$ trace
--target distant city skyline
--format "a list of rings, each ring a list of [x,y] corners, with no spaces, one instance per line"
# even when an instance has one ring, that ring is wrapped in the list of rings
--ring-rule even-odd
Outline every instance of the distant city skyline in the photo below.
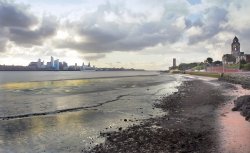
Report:
[[[177,64],[202,61],[208,57],[212,57],[215,60],[222,60],[221,56],[231,51],[230,45],[232,38],[236,35],[241,41],[241,50],[247,54],[250,54],[250,18],[246,15],[250,13],[250,1],[246,0],[239,1],[235,0],[220,1],[216,0],[178,0],[174,1],[170,0],[103,0],[99,1],[87,0],[10,0],[0,0],[0,65],[28,65],[30,61],[35,61],[39,58],[46,59],[51,56],[56,57],[63,61],[67,61],[69,65],[80,64],[83,62],[91,61],[100,67],[122,67],[152,70],[165,70],[173,64],[173,58],[176,58]]]

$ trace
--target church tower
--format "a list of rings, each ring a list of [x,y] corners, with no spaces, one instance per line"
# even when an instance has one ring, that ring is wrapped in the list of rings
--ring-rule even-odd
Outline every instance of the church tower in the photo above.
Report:
[[[234,37],[233,41],[231,45],[231,54],[236,57],[240,55],[240,44],[238,39],[235,35],[235,39]]]

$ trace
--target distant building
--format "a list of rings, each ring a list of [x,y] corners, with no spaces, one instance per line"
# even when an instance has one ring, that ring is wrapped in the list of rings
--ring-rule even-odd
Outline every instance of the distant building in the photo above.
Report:
[[[54,61],[54,69],[56,70],[60,70],[59,67],[59,59],[58,59]]]
[[[177,58],[173,58],[173,63],[172,67],[169,67],[169,70],[172,70],[177,68],[176,59]]]
[[[92,70],[96,70],[95,65],[91,66],[90,62],[89,61],[88,65],[84,65],[84,63],[83,62],[82,66],[78,66],[76,62],[74,65],[70,66],[65,62],[60,62],[59,59],[56,60],[55,61],[53,56],[51,56],[50,61],[51,62],[46,62],[46,66],[44,63],[40,58],[36,61],[38,62],[30,62],[28,66],[27,65],[27,70],[40,70],[38,71],[44,70],[49,71],[53,70],[60,71],[58,70],[69,71],[75,71]],[[19,69],[19,67],[7,67],[3,66],[0,68],[5,69]]]
[[[41,59],[38,59],[37,66],[39,68],[41,68],[43,64],[41,61]]]
[[[51,55],[51,60],[50,65],[51,63],[51,68],[54,68],[54,59]]]
[[[37,62],[30,62],[28,66],[33,68],[37,68],[37,64],[38,66]]]
[[[243,60],[246,61],[248,63],[250,63],[250,54],[244,54],[244,52],[241,52],[240,49],[240,44],[239,39],[235,36],[231,45],[231,54],[224,54],[222,58],[223,63],[226,64],[230,64],[241,63],[239,62]]]
[[[231,45],[231,54],[236,57],[237,57],[241,54],[244,54],[244,52],[240,52],[240,45],[239,40],[235,35],[235,39],[234,37],[232,44]]]
[[[35,69],[44,69],[45,67],[44,62],[40,61],[42,60],[40,59],[39,58],[37,62],[30,62],[28,66]]]
[[[92,68],[90,63],[89,61],[88,65],[84,65],[84,62],[81,67],[81,71],[91,70],[92,71],[96,70],[95,66],[92,66]]]
[[[65,62],[63,62],[63,70],[68,70],[68,64]]]
[[[77,63],[75,63],[75,65],[74,69],[77,70]]]
[[[51,62],[47,62],[46,67],[48,69],[52,68],[51,67]]]
[[[236,57],[231,54],[224,54],[222,58],[223,63],[226,64],[232,64],[236,63]]]
[[[176,58],[173,58],[173,68],[177,67],[176,66]]]

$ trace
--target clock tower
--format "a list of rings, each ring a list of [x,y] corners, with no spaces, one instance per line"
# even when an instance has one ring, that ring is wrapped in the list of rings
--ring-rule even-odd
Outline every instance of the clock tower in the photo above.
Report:
[[[231,54],[236,57],[240,55],[240,44],[238,39],[235,35],[235,39],[234,37],[233,41],[231,45]]]

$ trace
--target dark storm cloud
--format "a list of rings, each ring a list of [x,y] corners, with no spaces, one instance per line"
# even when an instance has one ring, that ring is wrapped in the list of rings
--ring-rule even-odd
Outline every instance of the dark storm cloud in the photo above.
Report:
[[[13,27],[23,27],[25,28],[35,24],[37,24],[38,21],[35,16],[34,16],[25,10],[27,10],[27,7],[24,6],[7,3],[6,1],[0,1],[0,26]]]
[[[7,37],[8,29],[3,27],[0,27],[0,52],[3,52],[4,51],[8,40]]]
[[[132,51],[141,50],[147,47],[155,46],[156,45],[162,43],[162,44],[167,43],[171,43],[175,42],[180,38],[181,34],[181,30],[173,26],[160,27],[161,28],[154,32],[150,31],[153,29],[146,29],[140,25],[133,25],[137,28],[133,29],[127,29],[126,33],[122,31],[124,30],[113,31],[117,33],[112,33],[106,32],[109,30],[96,28],[92,29],[84,29],[85,33],[84,33],[83,37],[87,38],[87,42],[77,42],[68,40],[66,41],[57,42],[57,47],[62,48],[69,48],[78,50],[83,52],[96,53],[104,52],[119,51]],[[153,24],[158,24],[157,22]]]
[[[49,37],[55,34],[57,25],[56,24],[56,20],[52,18],[48,17],[44,17],[41,22],[42,23],[39,23],[39,19],[33,15],[28,11],[28,7],[23,5],[12,3],[10,3],[6,1],[0,1],[0,51],[5,51],[7,42],[10,41],[14,43],[15,44],[25,46],[42,45],[44,40]],[[39,27],[32,30],[35,26]]]
[[[210,39],[217,34],[222,31],[225,30],[222,26],[221,28],[221,24],[225,23],[228,21],[227,17],[228,11],[222,8],[215,7],[211,7],[206,10],[203,15],[203,20],[198,20],[192,25],[195,26],[200,27],[202,31],[202,33],[198,35],[194,35],[190,37],[189,38],[189,43],[192,44],[193,44],[204,41],[208,39]]]
[[[56,32],[56,25],[55,21],[52,20],[47,18],[44,18],[42,22],[42,24],[39,28],[35,30],[31,30],[26,28],[12,27],[9,28],[10,33],[9,36],[9,40],[14,42],[17,44],[27,46],[38,45],[42,45],[44,40],[49,37],[54,35]]]
[[[91,61],[95,61],[99,59],[103,58],[107,55],[103,54],[95,54],[97,55],[92,55],[84,56],[87,60]]]
[[[77,50],[81,52],[92,53],[97,53],[117,51],[137,51],[160,44],[171,43],[178,41],[182,34],[183,30],[171,23],[175,22],[176,18],[166,20],[163,18],[159,21],[147,21],[145,15],[146,14],[134,14],[128,10],[117,9],[117,7],[112,7],[110,4],[106,4],[99,7],[97,11],[82,19],[83,21],[79,23],[71,23],[70,27],[74,27],[75,30],[74,33],[79,36],[85,38],[86,42],[77,42],[73,40],[60,41],[53,43],[59,48],[66,48],[73,49]],[[110,13],[115,15],[119,20],[119,22],[116,22],[117,19],[110,21],[105,20],[105,14]],[[138,22],[132,22],[124,21],[123,18],[124,14],[125,14],[134,19],[138,19],[138,20]],[[141,22],[139,19],[143,20]]]
[[[92,25],[88,27],[79,28],[77,32],[82,36],[84,36],[88,38],[88,40],[94,43],[107,43],[116,41],[121,39],[125,37],[126,37],[127,34],[125,30],[119,29],[119,25],[115,24],[108,23],[104,25],[100,25],[103,27],[97,27],[94,25]],[[83,26],[81,25],[80,25],[81,27]]]
[[[5,49],[7,41],[8,40],[4,38],[0,38],[0,52],[3,52]]]

